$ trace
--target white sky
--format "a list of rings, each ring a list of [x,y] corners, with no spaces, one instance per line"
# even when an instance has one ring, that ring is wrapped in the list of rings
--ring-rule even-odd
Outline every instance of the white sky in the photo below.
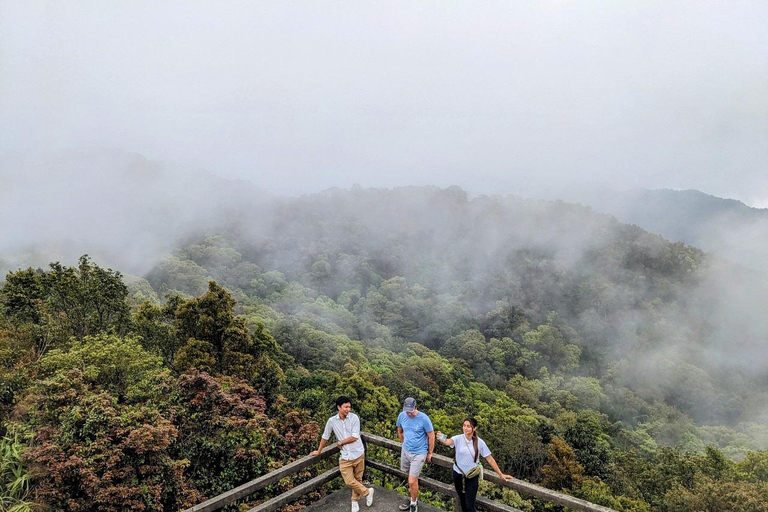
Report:
[[[498,2],[162,1],[0,1],[0,153],[34,153],[62,148],[105,147],[140,153],[146,157],[251,180],[272,192],[297,194],[339,185],[389,186],[407,184],[460,185],[474,192],[520,193],[530,189],[569,187],[586,183],[608,184],[617,188],[695,188],[718,196],[738,198],[753,206],[768,206],[768,1],[502,1]]]

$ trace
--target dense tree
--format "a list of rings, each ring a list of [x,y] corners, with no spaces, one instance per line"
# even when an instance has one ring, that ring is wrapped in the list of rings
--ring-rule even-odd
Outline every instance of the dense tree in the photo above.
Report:
[[[168,450],[179,433],[160,402],[173,386],[162,373],[158,359],[145,352],[135,340],[110,336],[84,339],[67,351],[54,350],[41,361],[48,378],[38,381],[22,408],[28,416],[27,424],[36,430],[35,442],[26,455],[36,477],[35,488],[38,498],[55,509],[65,511],[96,510],[107,511],[177,509],[198,500],[200,496],[183,478],[184,462],[173,459]]]
[[[151,285],[162,294],[175,291],[188,295],[197,295],[205,292],[210,276],[206,270],[193,261],[176,257],[168,257],[159,263],[146,277]]]
[[[180,408],[176,424],[179,432],[178,440],[169,450],[179,458],[190,461],[185,472],[186,478],[207,497],[215,496],[268,471],[274,461],[284,460],[285,456],[309,453],[316,442],[319,426],[315,423],[304,423],[294,412],[287,413],[277,421],[270,419],[266,414],[267,405],[264,399],[244,381],[228,377],[214,378],[204,372],[193,372],[180,377],[175,402]]]
[[[194,368],[215,374],[236,376],[248,380],[264,396],[271,399],[276,395],[284,375],[282,370],[273,358],[280,357],[278,345],[270,333],[259,322],[252,331],[248,328],[244,317],[236,315],[234,310],[235,300],[229,292],[211,280],[206,294],[190,299],[184,299],[177,295],[169,296],[164,306],[157,306],[150,303],[142,304],[135,316],[136,329],[142,336],[144,346],[160,354],[166,365],[178,372],[185,372]]]
[[[28,323],[38,328],[37,340],[39,351],[45,351],[49,341],[61,343],[71,336],[79,338],[101,332],[114,332],[120,334],[127,332],[130,322],[130,312],[126,302],[127,288],[122,281],[120,272],[102,268],[92,262],[88,256],[82,256],[77,267],[67,267],[57,262],[51,264],[49,271],[27,269],[9,273],[0,293],[3,311],[18,324]]]
[[[176,311],[183,301],[179,295],[172,295],[167,297],[165,304],[157,305],[149,301],[142,302],[134,316],[134,322],[137,334],[141,337],[142,345],[148,350],[161,356],[165,365],[170,368],[174,368],[173,363],[179,348],[185,344],[186,340],[176,330]]]
[[[573,449],[568,445],[566,441],[558,437],[553,437],[548,449],[547,458],[547,462],[543,467],[541,471],[543,479],[542,484],[550,488],[559,490],[561,489],[565,490],[573,488],[581,483],[584,477],[584,468],[578,463]]]
[[[553,325],[541,325],[535,330],[523,334],[523,344],[540,357],[530,358],[524,369],[527,376],[536,375],[541,367],[545,367],[565,372],[574,370],[578,368],[581,349],[568,341],[561,331]]]

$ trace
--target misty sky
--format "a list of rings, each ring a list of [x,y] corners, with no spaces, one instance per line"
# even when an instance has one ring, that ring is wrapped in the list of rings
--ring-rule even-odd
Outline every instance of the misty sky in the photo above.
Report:
[[[269,191],[294,194],[350,185],[457,184],[475,192],[521,193],[588,183],[609,184],[616,188],[693,188],[765,208],[768,203],[768,1],[545,1],[463,2],[109,1],[38,2],[0,0],[0,154],[31,153],[64,148],[113,148],[139,153],[149,158],[251,180]]]

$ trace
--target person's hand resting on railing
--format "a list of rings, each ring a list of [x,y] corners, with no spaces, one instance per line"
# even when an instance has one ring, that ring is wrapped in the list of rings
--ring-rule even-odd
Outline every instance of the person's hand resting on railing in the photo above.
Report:
[[[515,479],[511,475],[503,473],[500,469],[497,463],[489,451],[488,456],[484,456],[485,459],[492,467],[499,476],[506,481],[511,481]],[[455,443],[454,439],[448,436],[439,430],[435,436],[438,441],[445,446],[454,447]],[[477,427],[470,421],[466,420],[463,428],[465,431],[465,435],[472,435]]]
[[[320,454],[324,448],[327,442],[327,440],[323,438],[321,438],[320,443],[318,449],[311,452],[310,452],[309,456],[316,456]],[[340,441],[338,442],[337,443],[337,447],[341,450],[342,442]]]

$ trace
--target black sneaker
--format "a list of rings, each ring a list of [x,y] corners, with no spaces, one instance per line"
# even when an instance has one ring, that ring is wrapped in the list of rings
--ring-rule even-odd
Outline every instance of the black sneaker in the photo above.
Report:
[[[409,502],[410,511],[408,512],[418,512],[418,502],[414,503],[416,504],[410,504]]]
[[[402,504],[398,506],[399,510],[405,511],[409,511],[410,507],[410,499],[406,499],[406,501]]]

